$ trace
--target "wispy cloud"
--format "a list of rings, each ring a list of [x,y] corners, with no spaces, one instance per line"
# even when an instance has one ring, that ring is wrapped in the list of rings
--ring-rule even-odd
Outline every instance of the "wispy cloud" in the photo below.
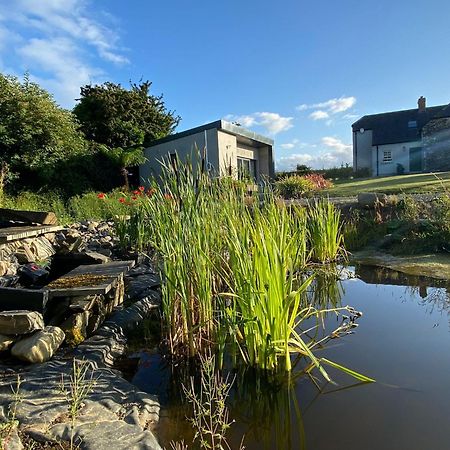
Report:
[[[329,114],[325,111],[321,110],[318,110],[313,112],[308,116],[312,119],[315,120],[321,120],[329,118]]]
[[[257,112],[247,115],[227,115],[224,119],[238,123],[245,127],[259,126],[265,129],[269,134],[274,135],[287,130],[293,127],[292,120],[293,122],[293,117],[284,117],[277,113],[269,112]]]
[[[310,145],[311,148],[317,147],[317,151],[311,152],[298,153],[282,156],[276,160],[276,166],[277,170],[284,171],[294,170],[298,164],[304,164],[316,169],[328,168],[330,167],[339,166],[342,164],[351,164],[352,160],[352,146],[335,137],[327,136],[321,139],[319,144],[315,145]]]
[[[356,98],[352,96],[346,97],[342,96],[339,98],[333,98],[329,100],[323,102],[312,104],[302,104],[296,107],[297,111],[315,110],[308,116],[314,120],[319,120],[328,119],[330,116],[345,112],[350,109],[354,106],[356,102]]]
[[[73,106],[74,100],[79,94],[80,85],[98,81],[105,76],[103,70],[99,68],[98,59],[117,65],[126,64],[128,61],[119,45],[119,36],[116,29],[92,18],[93,13],[87,0],[49,0],[37,2],[32,0],[17,0],[0,6],[0,31],[3,47],[0,43],[0,57],[8,51],[10,59],[14,59],[17,66],[17,72],[29,71],[32,78],[54,93],[57,100],[65,106]]]

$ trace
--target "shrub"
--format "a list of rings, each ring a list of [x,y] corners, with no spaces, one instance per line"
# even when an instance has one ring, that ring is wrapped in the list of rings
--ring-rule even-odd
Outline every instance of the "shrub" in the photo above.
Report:
[[[303,178],[310,181],[314,186],[315,189],[318,190],[331,188],[334,184],[329,180],[325,179],[323,175],[315,173],[310,173],[312,174],[305,175]]]
[[[293,175],[285,177],[275,183],[276,191],[281,196],[286,199],[295,199],[300,198],[305,195],[309,193],[315,189],[313,182],[308,179],[304,176]]]

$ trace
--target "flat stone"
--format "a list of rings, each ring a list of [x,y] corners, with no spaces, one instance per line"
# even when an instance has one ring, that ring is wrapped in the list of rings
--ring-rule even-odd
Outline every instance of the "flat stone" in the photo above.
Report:
[[[11,350],[12,355],[24,361],[31,363],[41,363],[50,359],[65,339],[65,335],[62,329],[58,327],[49,326],[42,330],[38,331],[28,337],[22,339],[15,343]]]
[[[102,264],[110,262],[110,258],[108,256],[98,252],[90,250],[87,250],[83,253],[87,256],[92,259],[95,263]]]
[[[14,338],[10,336],[1,335],[0,333],[0,352],[8,350],[12,345],[14,342]]]
[[[21,335],[44,329],[44,321],[42,315],[36,311],[14,310],[12,311],[8,311],[0,312],[0,333],[8,335]]]

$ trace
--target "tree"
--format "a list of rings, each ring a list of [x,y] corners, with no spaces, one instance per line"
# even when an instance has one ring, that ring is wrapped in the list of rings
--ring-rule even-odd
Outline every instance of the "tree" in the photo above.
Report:
[[[306,175],[312,173],[312,168],[306,165],[301,164],[297,164],[296,169],[297,174],[302,175]]]
[[[129,190],[129,174],[127,168],[136,166],[144,163],[146,159],[143,153],[143,148],[139,146],[137,147],[132,147],[126,148],[118,147],[111,149],[107,152],[107,156],[120,168],[120,172],[124,180],[126,190]]]
[[[150,94],[151,82],[145,81],[138,84],[131,83],[130,89],[126,89],[119,84],[108,82],[101,85],[87,85],[81,88],[81,98],[73,110],[81,124],[81,128],[87,138],[99,144],[106,145],[109,149],[118,148],[124,149],[139,146],[148,146],[153,140],[164,137],[173,132],[181,119],[172,112],[167,110],[162,95],[156,96]]]
[[[59,163],[67,158],[85,153],[87,149],[87,143],[83,135],[79,130],[79,125],[74,115],[69,111],[65,110],[57,105],[50,94],[35,83],[31,82],[26,74],[22,82],[15,77],[0,74],[0,165],[8,167],[9,172],[16,175],[14,186],[18,188],[23,187],[39,187],[45,184],[51,184],[51,178]]]

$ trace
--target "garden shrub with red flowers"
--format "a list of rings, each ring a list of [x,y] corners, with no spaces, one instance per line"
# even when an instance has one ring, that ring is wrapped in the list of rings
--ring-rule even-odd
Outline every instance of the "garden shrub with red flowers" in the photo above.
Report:
[[[331,181],[325,179],[322,175],[313,173],[311,174],[299,176],[299,175],[286,176],[275,183],[275,190],[280,196],[286,199],[298,199],[307,196],[316,191],[328,188],[332,186]]]

